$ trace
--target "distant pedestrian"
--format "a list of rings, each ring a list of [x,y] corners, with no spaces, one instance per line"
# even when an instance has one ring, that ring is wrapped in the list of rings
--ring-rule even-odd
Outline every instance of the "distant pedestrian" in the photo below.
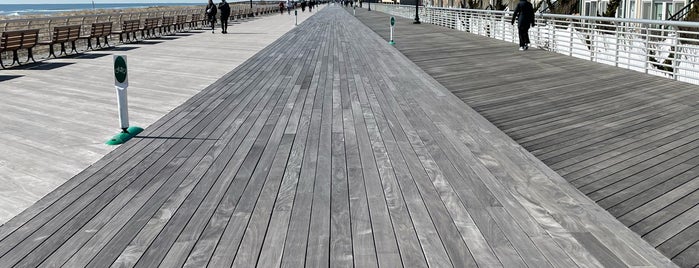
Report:
[[[301,6],[302,12],[306,12],[305,11],[307,5],[307,2],[304,0],[302,1],[301,2]]]
[[[214,0],[209,0],[208,4],[206,8],[206,12],[207,20],[211,25],[212,34],[213,32],[214,34],[216,20],[217,8],[213,1]]]
[[[535,16],[532,4],[526,0],[520,0],[515,9],[511,22],[513,26],[516,18],[518,22],[519,42],[519,50],[522,51],[527,50],[530,43],[528,32],[530,26],[535,26]]]
[[[284,2],[279,1],[281,2],[279,3],[278,7],[279,5],[279,10],[282,15],[283,15],[283,12],[285,8],[284,7]]]
[[[312,12],[313,6],[313,1],[308,1],[308,6],[309,12]]]
[[[287,10],[289,15],[291,15],[290,11],[291,11],[294,5],[293,1],[289,0],[287,0],[286,5]]]
[[[221,0],[221,2],[218,7],[220,11],[220,16],[222,31],[223,35],[227,33],[228,22],[230,15],[230,7],[226,0]]]

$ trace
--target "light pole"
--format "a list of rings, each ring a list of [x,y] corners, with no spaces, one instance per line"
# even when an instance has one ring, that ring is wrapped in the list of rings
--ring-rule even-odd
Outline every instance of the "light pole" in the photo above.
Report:
[[[420,20],[418,12],[419,6],[419,0],[414,0],[416,1],[415,8],[415,22],[414,20],[413,24],[420,24]]]
[[[368,0],[368,11],[371,11],[371,1],[373,0]]]

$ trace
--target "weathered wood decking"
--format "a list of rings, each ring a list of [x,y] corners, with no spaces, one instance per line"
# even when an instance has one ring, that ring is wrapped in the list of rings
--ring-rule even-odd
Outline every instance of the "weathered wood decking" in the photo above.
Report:
[[[431,25],[412,26],[411,20],[399,19],[395,40],[400,51],[443,85],[608,211],[677,263],[688,268],[699,264],[699,144],[697,103],[699,99],[699,87],[534,49],[521,53],[514,44]],[[388,15],[376,12],[358,12],[358,18],[386,38]]]
[[[118,131],[118,124],[113,73],[113,54],[126,55],[129,60],[130,78],[129,101],[131,125],[147,127],[246,60],[294,27],[294,16],[276,14],[269,16],[258,16],[253,19],[237,20],[229,25],[229,34],[223,34],[192,30],[188,32],[114,47],[7,69],[0,70],[0,166],[0,225],[17,215],[38,200],[104,156],[114,148],[103,143]],[[311,14],[302,12],[297,16],[300,23]]]
[[[147,129],[140,138],[120,147],[0,228],[0,267],[27,266],[172,267],[330,266],[487,267],[565,267],[672,266],[670,261],[454,96],[406,58],[339,7],[327,7]]]

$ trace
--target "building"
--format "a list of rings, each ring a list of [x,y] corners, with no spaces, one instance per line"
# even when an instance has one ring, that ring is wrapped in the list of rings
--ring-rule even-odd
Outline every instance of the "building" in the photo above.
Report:
[[[691,3],[691,0],[622,0],[622,3],[617,11],[616,16],[622,18],[650,19],[655,20],[666,20],[686,6]],[[600,16],[606,9],[609,1],[583,0],[583,5],[581,5],[581,14],[588,16]]]

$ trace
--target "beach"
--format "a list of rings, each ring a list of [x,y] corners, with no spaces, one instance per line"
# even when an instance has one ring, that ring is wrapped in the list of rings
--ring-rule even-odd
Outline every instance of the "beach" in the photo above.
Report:
[[[0,4],[0,20],[5,19],[19,19],[31,17],[62,16],[89,14],[100,14],[139,11],[144,10],[164,10],[185,7],[190,7],[205,4],[199,3],[98,3],[94,4],[89,3],[85,4]]]

